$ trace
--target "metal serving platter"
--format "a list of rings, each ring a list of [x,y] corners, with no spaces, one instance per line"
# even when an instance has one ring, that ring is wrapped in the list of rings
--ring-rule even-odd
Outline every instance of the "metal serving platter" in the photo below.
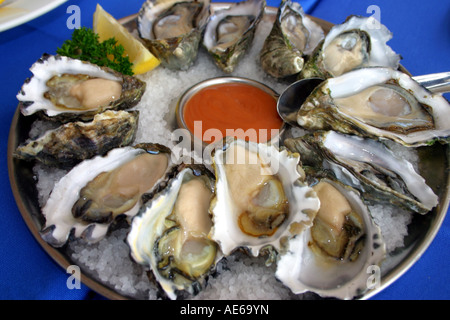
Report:
[[[382,269],[381,285],[377,288],[370,291],[364,295],[362,299],[370,298],[388,286],[405,273],[421,256],[425,252],[437,233],[444,219],[448,209],[450,196],[449,163],[449,146],[437,144],[431,147],[418,148],[420,161],[420,172],[439,197],[440,200],[438,206],[426,215],[415,214],[412,221],[408,227],[408,235],[404,240],[404,247],[396,249],[387,260]],[[65,270],[73,263],[65,247],[57,248],[52,247],[42,239],[39,233],[44,222],[44,218],[41,213],[33,170],[34,163],[26,162],[14,159],[12,155],[17,146],[26,140],[32,124],[36,118],[32,116],[24,117],[17,108],[12,121],[9,134],[7,154],[8,168],[11,187],[19,210],[28,228],[38,242],[51,258]],[[106,285],[95,279],[89,271],[81,269],[81,281],[87,286],[99,294],[109,299],[126,299],[135,298],[125,296]],[[119,21],[130,30],[134,30],[136,26],[136,15],[132,15]],[[311,16],[311,18],[320,25],[327,33],[333,25],[326,21]],[[277,8],[267,6],[265,19],[275,19]],[[215,11],[230,5],[226,3],[215,3],[211,5]]]

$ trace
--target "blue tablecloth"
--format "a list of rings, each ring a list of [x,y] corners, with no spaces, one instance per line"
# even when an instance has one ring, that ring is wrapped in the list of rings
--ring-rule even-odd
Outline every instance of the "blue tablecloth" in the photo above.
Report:
[[[16,94],[26,78],[31,75],[28,69],[44,52],[53,53],[65,40],[70,38],[72,31],[67,28],[66,22],[71,13],[65,12],[70,5],[77,5],[81,10],[81,25],[91,27],[96,1],[80,0],[67,2],[50,12],[28,23],[0,33],[0,64],[1,76],[0,80],[1,130],[0,147],[4,154],[1,162],[0,179],[0,194],[1,212],[0,235],[0,299],[91,299],[102,298],[83,284],[80,289],[68,289],[66,283],[69,275],[45,253],[29,231],[22,218],[12,194],[7,171],[6,153],[8,137],[11,121],[17,106]],[[375,13],[367,8],[372,5],[378,6],[379,19],[393,32],[394,37],[389,43],[392,48],[403,55],[402,64],[414,75],[446,71],[450,71],[450,2],[435,0],[390,1],[386,0],[347,0],[343,1],[327,0],[301,0],[306,12],[333,23],[342,23],[349,14],[369,16]],[[450,218],[448,214],[440,230],[428,249],[418,261],[399,279],[372,299],[450,299],[450,272],[448,272],[450,240]],[[104,9],[117,18],[124,17],[137,12],[143,1],[139,0],[122,1],[116,0],[98,0]],[[278,6],[280,0],[267,0],[269,6]]]

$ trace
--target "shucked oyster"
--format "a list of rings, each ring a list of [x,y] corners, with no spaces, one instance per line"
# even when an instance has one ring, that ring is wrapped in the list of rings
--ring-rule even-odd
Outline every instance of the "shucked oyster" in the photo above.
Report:
[[[229,8],[215,11],[211,16],[211,18],[206,27],[203,39],[203,44],[210,54],[217,66],[226,73],[231,73],[240,60],[245,54],[252,42],[258,24],[262,17],[266,3],[266,0],[249,0],[230,4]]]
[[[82,162],[69,171],[63,178],[56,183],[42,211],[46,221],[41,233],[44,240],[56,247],[64,245],[72,233],[75,238],[83,238],[90,243],[100,240],[106,234],[111,223],[122,217],[129,219],[137,213],[141,205],[141,194],[152,191],[166,175],[170,161],[170,150],[162,145],[152,144],[139,144],[134,147],[126,147],[113,149],[104,156],[99,156]]]
[[[448,141],[450,132],[450,105],[440,94],[433,94],[421,86],[406,74],[389,68],[375,67],[354,70],[335,78],[331,78],[324,82],[315,89],[299,109],[297,116],[297,121],[299,125],[307,129],[331,129],[336,131],[374,138],[389,139],[407,146],[417,146],[433,144],[436,140]]]
[[[377,279],[371,274],[385,258],[385,247],[380,230],[371,217],[369,210],[361,200],[358,192],[337,182],[324,179],[317,184],[313,186],[320,200],[320,208],[313,222],[312,226],[288,242],[286,251],[279,255],[279,259],[277,263],[276,277],[296,294],[311,291],[325,297],[334,297],[342,299],[351,299],[361,296],[368,290],[376,286]]]
[[[97,114],[107,110],[120,110],[133,107],[139,102],[145,90],[146,84],[134,77],[124,75],[108,68],[97,66],[87,62],[62,56],[45,55],[29,69],[33,74],[32,78],[27,79],[17,97],[20,102],[20,108],[23,115],[27,116],[37,112],[51,120],[61,121],[82,120],[91,120]]]
[[[277,78],[285,77],[299,73],[303,67],[305,55],[310,55],[324,36],[322,28],[310,19],[304,12],[300,4],[289,0],[283,0],[278,10],[277,16],[272,29],[265,41],[262,49],[260,53],[260,61],[263,68],[267,73]]]
[[[209,213],[209,208],[214,190],[214,175],[204,167],[196,165],[192,166],[181,164],[177,175],[169,181],[168,186],[144,205],[138,215],[133,219],[131,229],[127,239],[133,259],[138,263],[149,266],[155,278],[170,299],[179,298],[181,293],[185,291],[191,294],[197,294],[204,284],[206,278],[215,266],[218,249],[216,243],[208,238],[212,223]]]
[[[410,162],[396,155],[383,144],[375,140],[337,133],[333,131],[325,132],[318,131],[298,138],[286,139],[284,143],[291,151],[300,153],[305,170],[313,176],[319,177],[325,175],[351,186],[360,191],[366,200],[378,202],[386,202],[424,214],[428,212],[438,204],[438,198],[434,192],[426,183],[425,179],[417,173]]]
[[[319,206],[319,202],[312,189],[302,183],[300,174],[297,170],[299,155],[295,153],[290,153],[286,150],[280,151],[274,146],[237,140],[227,139],[223,149],[216,150],[213,159],[216,178],[216,194],[211,206],[214,224],[210,237],[218,243],[226,256],[239,247],[246,248],[255,256],[259,255],[261,249],[268,247],[279,249],[283,241],[300,231],[304,225],[309,225]]]
[[[176,70],[186,70],[191,66],[197,56],[198,49],[202,34],[210,15],[210,0],[147,0],[142,6],[138,16],[138,28],[139,34],[145,44],[153,54],[161,60],[162,65],[168,68]]]
[[[372,17],[365,17],[351,16],[342,24],[334,26],[326,36],[321,45],[318,45],[315,51],[305,64],[299,76],[301,78],[305,78],[318,77],[324,79],[340,75],[356,68],[375,66],[391,67],[397,69],[399,65],[400,56],[393,51],[386,43],[392,38],[392,34],[387,28]]]
[[[126,146],[133,142],[137,128],[139,112],[135,111],[128,112],[124,111],[113,111],[109,110],[95,116],[92,122],[71,122],[64,124],[58,128],[46,131],[43,135],[37,138],[26,142],[18,147],[14,153],[14,157],[26,160],[37,160],[47,165],[65,167],[71,167],[83,160],[88,159],[96,155],[102,155],[114,148]]]

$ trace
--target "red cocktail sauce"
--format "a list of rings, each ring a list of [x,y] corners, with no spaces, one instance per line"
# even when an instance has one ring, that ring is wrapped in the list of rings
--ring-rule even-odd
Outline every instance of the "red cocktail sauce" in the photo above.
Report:
[[[234,136],[238,138],[258,142],[265,142],[271,139],[273,135],[278,134],[282,126],[283,122],[277,113],[275,97],[264,91],[251,85],[243,83],[226,83],[213,85],[202,89],[191,97],[185,104],[183,116],[186,125],[188,129],[204,142],[209,143],[214,142],[227,136]]]

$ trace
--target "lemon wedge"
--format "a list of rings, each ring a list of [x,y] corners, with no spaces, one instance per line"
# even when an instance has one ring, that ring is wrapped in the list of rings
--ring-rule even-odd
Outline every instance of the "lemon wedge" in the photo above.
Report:
[[[93,31],[99,35],[99,41],[103,41],[113,37],[124,47],[125,51],[133,65],[132,70],[134,74],[141,74],[149,71],[157,67],[161,62],[137,39],[112,16],[108,13],[98,4],[97,5],[93,18]]]

